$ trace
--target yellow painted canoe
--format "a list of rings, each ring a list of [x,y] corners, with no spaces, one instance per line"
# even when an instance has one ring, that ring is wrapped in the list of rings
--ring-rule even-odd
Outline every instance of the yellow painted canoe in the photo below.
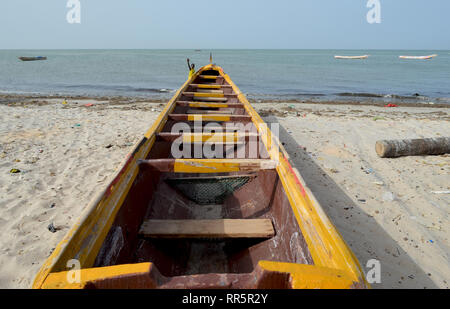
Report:
[[[211,64],[203,67],[188,80],[167,104],[154,124],[134,147],[110,182],[87,207],[84,213],[44,263],[34,281],[33,288],[296,288],[364,288],[368,286],[357,260],[304,182],[298,170],[290,164],[289,157],[274,133],[270,130],[222,68]]]

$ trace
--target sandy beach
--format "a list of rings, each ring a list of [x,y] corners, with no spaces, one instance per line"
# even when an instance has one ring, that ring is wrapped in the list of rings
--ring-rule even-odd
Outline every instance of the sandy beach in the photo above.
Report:
[[[375,152],[374,145],[378,139],[388,139],[450,136],[450,109],[442,106],[409,107],[405,106],[389,108],[381,105],[284,103],[254,103],[254,108],[269,122],[279,122],[281,126],[281,139],[300,173],[359,260],[364,270],[369,259],[378,259],[381,263],[381,283],[372,285],[373,288],[448,288],[450,277],[449,209],[450,195],[441,192],[450,190],[450,155],[380,159]],[[0,288],[29,288],[39,268],[81,213],[89,201],[106,183],[133,145],[152,124],[165,105],[161,102],[148,102],[143,99],[117,98],[70,98],[62,105],[63,98],[34,98],[23,96],[3,96],[0,100],[0,207]]]

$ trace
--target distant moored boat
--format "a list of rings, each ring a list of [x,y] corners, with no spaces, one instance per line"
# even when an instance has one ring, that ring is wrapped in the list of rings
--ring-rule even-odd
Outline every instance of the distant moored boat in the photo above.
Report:
[[[438,56],[437,54],[432,54],[434,55],[422,56],[399,56],[399,58],[404,59],[413,59],[424,60],[431,59]]]
[[[25,61],[32,61],[43,60],[47,60],[47,57],[39,56],[35,57],[19,57],[20,60]]]
[[[369,56],[370,55],[354,56],[337,56],[339,55],[335,56],[335,59],[367,59]]]

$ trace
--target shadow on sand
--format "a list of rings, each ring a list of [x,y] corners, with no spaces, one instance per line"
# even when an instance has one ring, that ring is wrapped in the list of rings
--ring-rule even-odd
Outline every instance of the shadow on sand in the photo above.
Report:
[[[280,124],[280,140],[289,154],[291,162],[298,170],[322,207],[339,231],[358,259],[362,268],[366,274],[373,267],[367,267],[367,262],[372,259],[380,260],[381,267],[381,283],[373,283],[371,288],[438,288],[430,278],[377,222],[374,218],[356,204],[326,173],[308,154]],[[279,123],[277,118],[273,116],[263,117],[267,123]]]

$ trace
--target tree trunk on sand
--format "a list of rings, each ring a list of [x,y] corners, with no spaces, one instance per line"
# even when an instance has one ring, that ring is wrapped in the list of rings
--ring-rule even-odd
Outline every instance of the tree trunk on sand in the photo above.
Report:
[[[382,140],[376,142],[375,149],[378,155],[383,158],[391,158],[403,156],[428,155],[439,155],[443,154],[450,153],[450,137],[441,137],[439,138],[411,139],[399,140]]]

